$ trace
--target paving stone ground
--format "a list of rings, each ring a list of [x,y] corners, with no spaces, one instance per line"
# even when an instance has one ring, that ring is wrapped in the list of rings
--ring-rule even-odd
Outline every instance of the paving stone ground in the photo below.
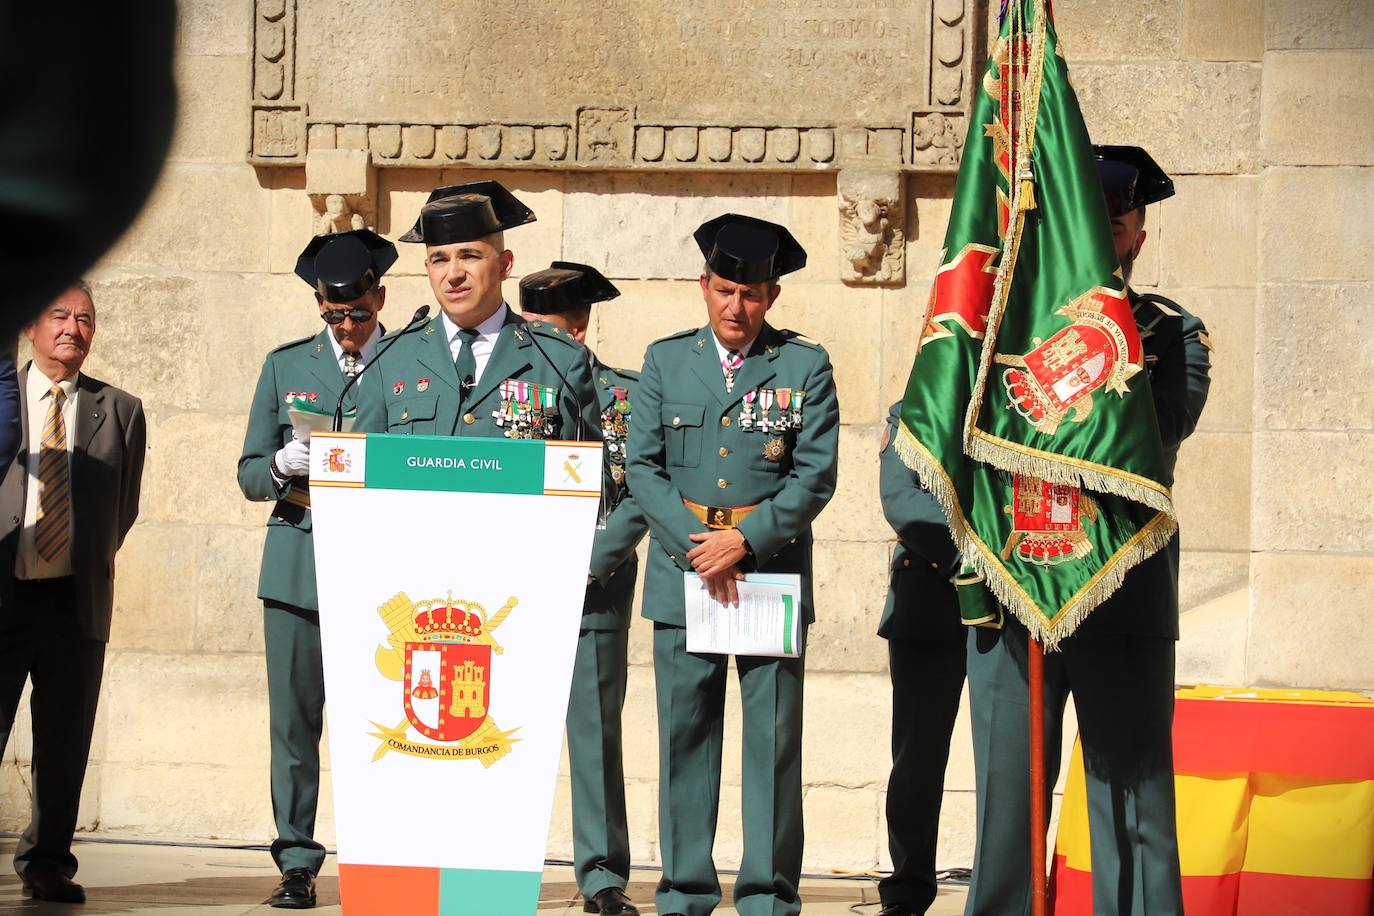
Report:
[[[89,900],[82,907],[51,904],[25,900],[19,880],[8,868],[15,842],[13,838],[0,839],[0,859],[5,873],[0,876],[0,914],[96,916],[151,914],[158,916],[192,916],[196,914],[222,914],[226,916],[277,913],[263,903],[276,883],[277,874],[266,851],[260,848],[154,845],[144,843],[97,841],[79,842],[75,850],[81,864],[78,880],[85,886]],[[808,878],[803,881],[804,912],[810,916],[875,916],[879,908],[875,881],[843,878]],[[549,866],[544,873],[538,916],[576,916],[583,911],[569,866]],[[317,886],[320,914],[340,914],[336,858],[328,857]],[[629,891],[644,915],[657,914],[651,903],[656,871],[635,870]],[[930,912],[931,916],[955,916],[963,911],[964,888],[944,887]],[[725,905],[716,911],[721,916],[735,914],[735,909]],[[730,876],[722,876],[728,902]]]

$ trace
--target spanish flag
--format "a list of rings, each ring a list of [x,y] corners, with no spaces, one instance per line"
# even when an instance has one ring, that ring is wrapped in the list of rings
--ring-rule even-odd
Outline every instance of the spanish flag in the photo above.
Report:
[[[1374,874],[1374,700],[1348,693],[1193,687],[1178,689],[1173,726],[1179,841],[1185,910],[1189,916],[1367,916],[1374,913],[1371,879]],[[1081,747],[1075,746],[1067,781],[1051,878],[1054,916],[1089,916],[1093,912],[1089,831]]]

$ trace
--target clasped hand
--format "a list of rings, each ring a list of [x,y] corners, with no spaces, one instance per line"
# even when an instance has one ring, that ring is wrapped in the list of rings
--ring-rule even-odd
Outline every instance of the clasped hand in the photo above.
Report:
[[[711,597],[720,603],[738,606],[738,598],[736,582],[745,578],[737,566],[747,554],[744,536],[736,529],[730,528],[689,535],[690,539],[698,545],[686,554],[694,569],[705,584]]]

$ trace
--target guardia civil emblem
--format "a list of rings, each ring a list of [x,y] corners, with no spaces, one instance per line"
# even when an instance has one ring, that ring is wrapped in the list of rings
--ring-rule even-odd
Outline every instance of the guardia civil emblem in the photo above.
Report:
[[[492,635],[519,602],[513,595],[496,614],[488,616],[481,604],[448,596],[413,603],[403,591],[377,609],[389,632],[385,645],[379,646],[374,658],[381,675],[400,684],[399,704],[406,716],[393,728],[372,722],[377,731],[370,734],[382,742],[372,757],[375,762],[391,751],[419,758],[451,760],[478,760],[487,768],[506,755],[517,740],[511,737],[517,729],[500,731],[490,714],[494,675],[493,656],[501,656],[504,650]]]

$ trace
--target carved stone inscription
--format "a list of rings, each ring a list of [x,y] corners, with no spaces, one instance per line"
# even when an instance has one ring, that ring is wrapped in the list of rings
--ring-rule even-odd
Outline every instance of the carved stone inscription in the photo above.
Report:
[[[479,0],[394,0],[385,4],[348,0],[297,0],[295,97],[308,102],[312,118],[437,124],[495,119],[535,122],[566,118],[571,108],[602,101],[637,110],[640,119],[762,124],[905,124],[914,108],[930,105],[932,0],[685,0],[668,4],[658,0],[506,0],[500,4]],[[350,37],[346,49],[339,46],[340,22]]]

